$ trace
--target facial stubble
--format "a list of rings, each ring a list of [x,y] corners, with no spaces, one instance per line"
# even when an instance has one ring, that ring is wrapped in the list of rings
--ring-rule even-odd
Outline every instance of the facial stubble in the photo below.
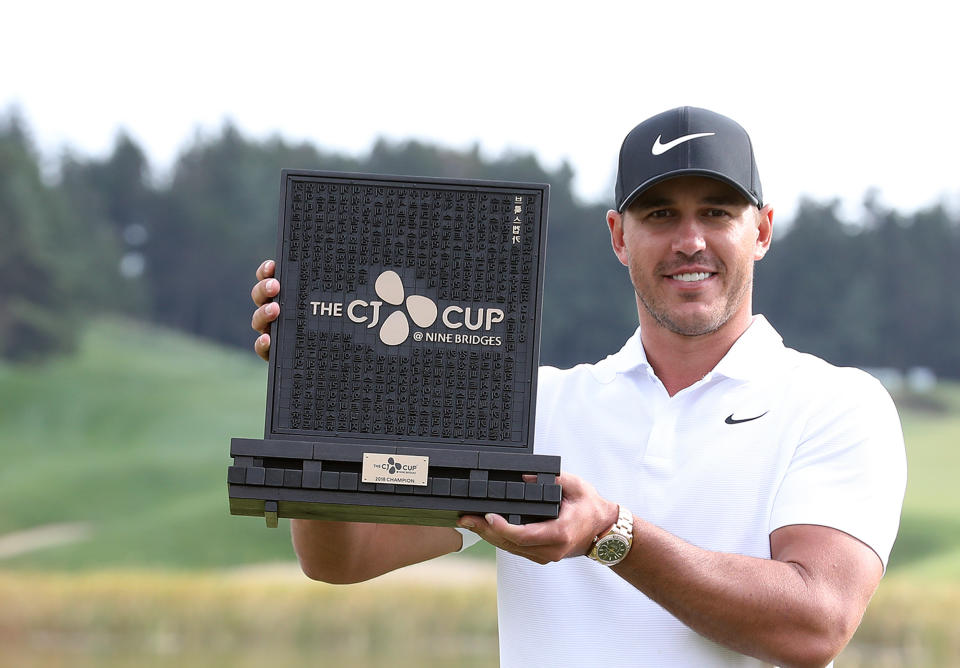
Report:
[[[658,300],[653,289],[646,294],[637,278],[640,269],[635,273],[634,268],[630,266],[630,274],[638,300],[653,319],[662,327],[678,335],[689,337],[703,336],[719,330],[734,316],[751,294],[753,277],[753,261],[747,261],[732,274],[728,274],[726,265],[717,258],[707,263],[718,270],[716,276],[731,278],[717,300],[716,308],[712,308],[702,316],[691,316],[688,322],[682,322],[671,314],[665,300]],[[671,274],[672,270],[667,266],[658,264],[654,276],[659,277]],[[705,263],[701,253],[697,253],[686,262],[697,264]],[[691,295],[690,301],[697,300],[697,295]]]

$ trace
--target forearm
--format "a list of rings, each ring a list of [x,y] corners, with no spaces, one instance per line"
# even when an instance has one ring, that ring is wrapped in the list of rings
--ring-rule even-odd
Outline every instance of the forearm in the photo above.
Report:
[[[639,519],[635,519],[633,546],[626,560],[614,568],[617,573],[698,633],[734,650],[783,666],[825,665],[845,646],[858,624],[869,597],[868,593],[857,610],[853,611],[808,573],[801,564],[704,550]]]
[[[453,528],[323,521],[319,520],[291,520],[291,534],[294,548],[303,571],[310,578],[336,584],[344,584],[365,581],[401,567],[455,551],[461,547],[461,537]]]

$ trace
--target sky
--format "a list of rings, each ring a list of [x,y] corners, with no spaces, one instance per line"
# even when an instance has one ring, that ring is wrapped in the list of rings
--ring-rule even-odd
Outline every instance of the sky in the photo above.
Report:
[[[16,105],[49,165],[67,148],[86,156],[106,156],[121,127],[145,149],[158,175],[168,173],[178,154],[199,134],[214,134],[228,118],[246,135],[259,139],[275,135],[353,154],[364,154],[377,138],[425,140],[457,148],[479,147],[490,158],[509,150],[535,152],[549,169],[566,160],[575,171],[574,189],[583,200],[611,202],[617,155],[623,136],[644,118],[679,105],[703,106],[732,117],[746,127],[753,140],[765,196],[783,217],[792,215],[801,197],[840,198],[848,215],[855,216],[867,190],[878,189],[880,203],[908,212],[942,201],[960,212],[960,97],[956,83],[960,55],[955,32],[960,10],[953,2],[699,2],[415,2],[188,2],[142,3],[97,1],[32,3],[0,0],[0,114]]]

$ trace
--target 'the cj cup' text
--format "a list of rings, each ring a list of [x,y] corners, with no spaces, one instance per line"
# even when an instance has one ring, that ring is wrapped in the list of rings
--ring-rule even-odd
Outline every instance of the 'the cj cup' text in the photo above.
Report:
[[[504,311],[496,308],[476,308],[451,305],[441,312],[441,322],[450,329],[458,329],[462,327],[472,331],[481,330],[488,331],[492,330],[492,325],[504,321]],[[367,328],[373,328],[379,323],[380,311],[383,302],[374,300],[369,302],[358,299],[349,303],[346,307],[346,314],[349,320],[358,324],[367,323]],[[339,302],[310,301],[312,315],[339,317],[344,316],[344,304]]]
[[[314,317],[345,317],[352,322],[370,329],[381,325],[378,334],[382,343],[390,346],[402,344],[410,335],[410,320],[423,330],[433,327],[438,319],[448,331],[417,331],[412,334],[415,341],[491,346],[502,346],[502,337],[489,334],[495,325],[504,321],[505,313],[502,309],[492,307],[449,305],[441,311],[432,299],[416,294],[405,297],[405,291],[399,275],[390,269],[381,273],[376,281],[375,292],[380,299],[365,300],[357,298],[349,302],[318,300],[310,300],[308,312]],[[381,309],[385,303],[399,307],[387,316],[381,324]],[[474,335],[466,332],[479,332]]]
[[[414,332],[415,341],[496,346],[502,345],[502,337],[487,335],[497,323],[503,322],[505,315],[504,311],[498,308],[449,305],[439,313],[440,323],[453,332]],[[342,302],[309,301],[309,312],[312,316],[323,317],[346,317],[352,322],[365,325],[368,329],[376,327],[381,321],[381,311],[384,301],[356,299],[346,304]],[[466,330],[470,332],[483,332],[483,334],[469,334],[464,331],[457,332],[456,330]],[[383,326],[391,322],[389,317]],[[415,321],[417,315],[411,314]]]

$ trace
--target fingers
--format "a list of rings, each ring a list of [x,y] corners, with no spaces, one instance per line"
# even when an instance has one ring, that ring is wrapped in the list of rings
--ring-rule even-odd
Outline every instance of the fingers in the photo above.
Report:
[[[254,349],[258,356],[264,360],[269,362],[270,334],[263,334],[257,338],[254,345]]]
[[[256,331],[262,333],[267,333],[272,322],[276,320],[280,312],[279,304],[272,302],[268,302],[254,311],[251,322],[251,327]]]
[[[554,520],[547,520],[524,525],[512,525],[503,516],[493,513],[488,513],[484,518],[490,532],[495,534],[504,539],[508,542],[521,547],[529,547],[554,544],[562,541],[558,531],[558,522]]]
[[[255,310],[252,318],[251,325],[253,329],[262,334],[255,340],[254,349],[258,356],[265,360],[269,360],[270,336],[268,332],[270,325],[279,315],[280,309],[278,304],[274,302],[270,302]]]
[[[565,532],[556,520],[549,520],[526,525],[511,525],[502,516],[489,512],[485,517],[473,516],[464,516],[458,521],[459,526],[472,530],[489,543],[501,549],[527,558],[541,564],[558,561],[568,555],[567,538]]]
[[[276,320],[280,312],[279,304],[270,301],[279,294],[280,288],[279,282],[274,278],[276,263],[272,260],[266,260],[258,267],[256,274],[258,281],[251,290],[251,298],[258,308],[254,311],[251,322],[251,327],[256,331],[261,333],[254,343],[254,349],[258,356],[265,360],[269,360],[270,337],[268,331],[271,323]]]
[[[254,330],[266,334],[270,324],[279,316],[279,305],[272,301],[280,292],[280,282],[274,278],[275,262],[271,260],[266,260],[259,266],[256,273],[258,281],[251,290],[251,298],[257,307],[252,318],[251,325]],[[269,348],[269,338],[262,342],[258,339],[258,345]]]
[[[274,277],[275,273],[275,262],[272,260],[264,260],[258,268],[256,272],[257,280],[262,281],[265,279]]]
[[[462,516],[458,522],[459,527],[470,529],[488,543],[500,549],[526,558],[540,564],[548,563],[550,559],[545,558],[535,549],[529,549],[511,542],[503,537],[493,528],[497,521],[507,523],[502,517],[491,513],[484,516]]]
[[[279,281],[273,278],[267,278],[256,283],[251,291],[251,298],[258,307],[263,305],[279,294],[280,288]]]
[[[494,546],[542,564],[570,557],[581,556],[587,552],[595,536],[616,521],[617,505],[602,498],[590,484],[575,475],[562,472],[557,481],[564,487],[558,518],[524,525],[512,525],[498,514],[490,513],[482,517],[466,515],[459,520],[459,526],[472,530]],[[526,482],[533,482],[525,476]]]

